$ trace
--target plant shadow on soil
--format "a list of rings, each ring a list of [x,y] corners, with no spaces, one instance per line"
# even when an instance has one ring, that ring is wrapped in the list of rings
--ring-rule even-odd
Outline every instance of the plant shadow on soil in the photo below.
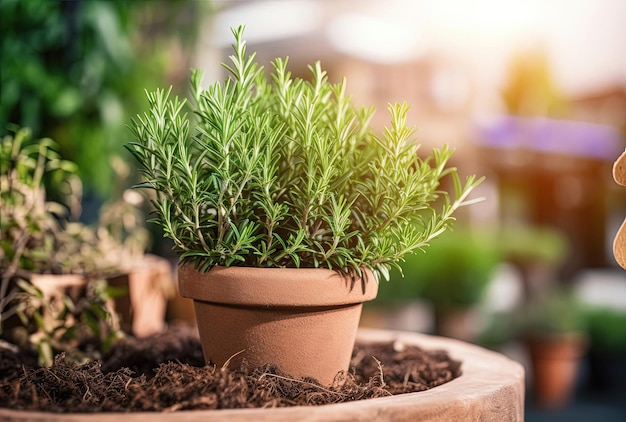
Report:
[[[461,375],[461,363],[450,358],[446,351],[438,350],[426,351],[417,346],[394,343],[356,343],[349,372],[338,374],[332,386],[324,387],[312,379],[293,379],[269,365],[257,368],[219,368],[204,364],[200,343],[194,328],[175,325],[164,332],[143,338],[128,337],[116,343],[102,359],[79,365],[70,362],[61,354],[56,356],[54,363],[49,369],[37,366],[34,352],[0,350],[0,407],[23,410],[57,412],[95,412],[170,411],[200,409],[222,409],[321,405],[389,396],[427,390],[452,380]]]

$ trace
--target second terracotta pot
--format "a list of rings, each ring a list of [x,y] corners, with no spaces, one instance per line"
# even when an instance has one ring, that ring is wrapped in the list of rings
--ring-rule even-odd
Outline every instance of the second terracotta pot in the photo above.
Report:
[[[236,368],[243,361],[253,367],[271,363],[294,378],[311,377],[326,385],[330,385],[339,371],[347,370],[354,345],[363,302],[375,299],[379,285],[370,270],[364,270],[362,279],[346,277],[337,272],[325,269],[222,267],[217,266],[203,274],[188,263],[179,266],[179,286],[181,295],[194,300],[196,317],[205,360],[219,367],[226,364]]]
[[[534,396],[538,405],[544,408],[557,409],[567,406],[572,398],[579,371],[581,360],[586,351],[587,345],[586,337],[582,333],[572,332],[559,335],[537,337],[533,337],[526,340],[531,360],[531,366],[533,377]]]

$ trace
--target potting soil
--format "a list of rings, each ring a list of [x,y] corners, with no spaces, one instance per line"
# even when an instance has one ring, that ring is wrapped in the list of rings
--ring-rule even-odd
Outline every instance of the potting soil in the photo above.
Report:
[[[115,344],[102,358],[80,365],[71,362],[62,354],[57,355],[52,367],[44,368],[36,366],[36,357],[32,351],[20,351],[0,350],[0,407],[15,409],[55,412],[120,412],[143,411],[168,412],[181,410],[273,407],[322,405],[374,398],[427,390],[452,380],[461,374],[461,363],[450,358],[447,352],[439,350],[424,350],[416,346],[390,342],[373,344],[357,343],[353,353],[350,371],[339,373],[330,387],[322,386],[313,379],[294,379],[269,365],[256,368],[217,367],[204,364],[200,343],[194,330],[188,327],[179,326],[162,333],[145,338],[126,337]]]

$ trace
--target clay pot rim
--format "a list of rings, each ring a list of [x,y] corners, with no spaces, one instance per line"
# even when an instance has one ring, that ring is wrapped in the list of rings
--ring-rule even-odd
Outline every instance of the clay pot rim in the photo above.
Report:
[[[34,273],[30,273],[29,276],[32,284],[37,285],[52,285],[75,286],[82,286],[87,284],[87,279],[85,276],[78,274],[72,274],[70,273],[64,274]]]
[[[531,344],[559,343],[564,342],[586,344],[588,341],[588,336],[586,332],[582,330],[560,331],[562,332],[556,331],[552,332],[548,331],[530,331],[523,336],[523,339],[526,343]]]
[[[583,331],[570,331],[559,333],[545,333],[542,335],[529,336],[524,339],[529,350],[530,355],[543,359],[578,359],[582,357],[587,353],[589,346],[589,339],[587,334]]]
[[[378,291],[378,283],[372,271],[363,267],[364,278],[353,278],[332,270],[320,268],[279,268],[231,267],[215,266],[205,273],[202,273],[189,263],[179,265],[178,272],[179,289],[182,296],[196,300],[230,305],[255,306],[310,307],[352,305],[375,299]]]

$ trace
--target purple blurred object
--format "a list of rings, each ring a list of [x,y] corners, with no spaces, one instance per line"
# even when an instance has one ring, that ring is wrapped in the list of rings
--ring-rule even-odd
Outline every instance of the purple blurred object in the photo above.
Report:
[[[608,159],[612,160],[623,151],[623,142],[619,131],[615,128],[610,126],[576,121],[560,120],[542,117],[530,118],[525,118],[510,116],[504,116],[487,124],[478,124],[478,143],[483,146],[496,148],[511,149],[523,148],[546,153],[556,153],[593,158]]]

